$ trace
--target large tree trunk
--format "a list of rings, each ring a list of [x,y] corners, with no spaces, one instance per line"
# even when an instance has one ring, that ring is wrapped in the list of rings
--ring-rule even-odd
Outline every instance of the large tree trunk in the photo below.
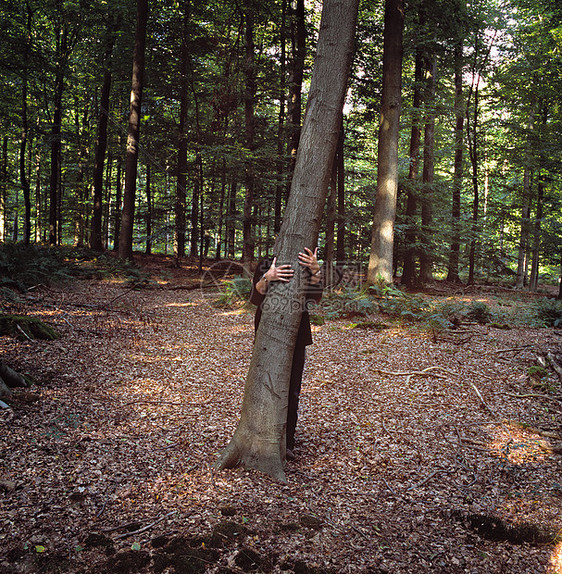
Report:
[[[27,20],[27,24],[22,83],[22,135],[20,145],[20,179],[24,200],[24,217],[23,238],[24,244],[29,245],[31,237],[31,192],[29,180],[26,173],[26,148],[28,141],[28,104],[27,100],[28,85],[29,59],[31,50],[32,34],[32,12],[28,1],[26,2]]]
[[[378,277],[390,284],[393,278],[393,262],[394,228],[398,180],[398,144],[401,101],[402,42],[404,18],[403,0],[386,0],[385,12],[383,65],[383,81],[379,135],[377,187],[370,256],[367,277],[367,284],[374,284]]]
[[[135,201],[139,146],[140,118],[143,84],[145,56],[146,30],[148,15],[148,0],[137,0],[137,17],[132,77],[126,159],[125,174],[125,186],[123,198],[123,208],[119,241],[119,258],[124,259],[133,259],[133,236]]]
[[[447,281],[456,283],[460,283],[459,270],[461,198],[463,171],[463,128],[464,120],[463,97],[463,88],[462,71],[463,67],[462,54],[462,41],[455,45],[454,57],[455,63],[455,100],[454,107],[456,119],[455,130],[455,144],[454,167],[452,199],[452,232],[451,245],[449,257]]]
[[[4,242],[6,238],[7,220],[7,196],[8,174],[8,137],[4,136],[2,140],[2,154],[0,168],[0,242]]]
[[[267,293],[246,383],[240,422],[232,439],[217,463],[218,469],[242,464],[262,471],[281,481],[286,481],[282,464],[286,452],[285,438],[289,381],[294,348],[301,317],[305,276],[298,264],[298,253],[306,246],[314,247],[317,240],[341,123],[341,117],[354,45],[354,32],[359,0],[324,0],[316,59],[290,195],[281,230],[274,249],[280,264],[290,263],[295,269],[295,278],[288,283],[273,283]]]
[[[95,149],[95,159],[93,183],[93,207],[91,225],[90,242],[89,240],[90,248],[96,251],[103,251],[104,247],[102,237],[103,192],[103,179],[105,158],[107,146],[107,137],[110,93],[111,89],[112,73],[110,62],[114,44],[112,28],[109,30],[110,38],[103,60],[105,70],[102,88],[101,92],[97,139]]]

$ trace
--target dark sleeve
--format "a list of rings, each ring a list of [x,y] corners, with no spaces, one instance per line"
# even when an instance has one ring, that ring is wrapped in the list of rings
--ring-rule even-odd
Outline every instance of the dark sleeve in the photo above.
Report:
[[[271,260],[264,259],[259,262],[254,274],[252,281],[252,287],[250,297],[250,302],[255,305],[259,307],[263,301],[266,295],[260,293],[256,288],[256,284],[258,283],[260,279],[267,271],[271,265]]]
[[[317,303],[321,300],[323,293],[323,279],[318,284],[314,285],[309,282],[306,293],[306,298],[307,302],[313,302]]]

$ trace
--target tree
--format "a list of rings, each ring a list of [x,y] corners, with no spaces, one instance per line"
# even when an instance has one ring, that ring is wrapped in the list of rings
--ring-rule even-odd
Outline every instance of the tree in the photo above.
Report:
[[[401,101],[402,41],[404,19],[403,0],[386,0],[385,11],[383,70],[383,84],[379,136],[377,186],[370,255],[367,278],[367,284],[374,284],[379,276],[387,283],[392,283],[393,269],[394,224],[396,212],[396,201],[398,182],[398,144]]]
[[[241,464],[264,472],[281,481],[286,481],[281,462],[285,457],[285,432],[287,413],[287,397],[293,352],[302,312],[304,276],[298,264],[298,253],[303,247],[316,244],[340,129],[342,111],[353,50],[358,0],[324,0],[320,31],[314,68],[289,199],[280,233],[274,250],[280,263],[292,263],[296,271],[294,279],[288,283],[275,283],[268,291],[246,381],[240,421],[233,437],[216,464],[221,469]]]
[[[137,173],[139,146],[140,118],[144,73],[146,30],[148,15],[148,0],[137,0],[137,23],[135,41],[131,90],[129,122],[127,144],[125,180],[125,187],[123,197],[123,207],[119,243],[119,257],[123,259],[132,259],[133,253],[132,247]]]

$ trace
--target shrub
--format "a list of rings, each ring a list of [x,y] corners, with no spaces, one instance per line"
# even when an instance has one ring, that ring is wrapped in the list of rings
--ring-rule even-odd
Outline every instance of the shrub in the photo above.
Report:
[[[488,305],[480,301],[476,301],[471,303],[465,315],[469,320],[474,321],[480,324],[485,324],[489,323],[492,319],[492,313]]]
[[[542,325],[549,327],[558,327],[562,325],[562,301],[547,298],[536,301],[534,304],[534,312],[537,319]]]
[[[220,307],[230,307],[242,302],[248,301],[252,287],[252,282],[248,277],[238,276],[223,283],[220,296],[214,301],[214,305]]]

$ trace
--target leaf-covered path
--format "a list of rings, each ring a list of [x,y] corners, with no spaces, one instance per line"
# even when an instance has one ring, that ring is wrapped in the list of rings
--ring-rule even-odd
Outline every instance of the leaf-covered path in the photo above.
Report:
[[[394,326],[387,329],[358,328],[348,320],[329,321],[314,329],[315,344],[309,348],[298,429],[297,460],[287,463],[288,485],[279,485],[263,475],[241,469],[217,472],[212,467],[236,426],[253,339],[252,312],[212,308],[213,292],[172,288],[172,283],[137,292],[107,281],[78,281],[72,288],[41,291],[24,309],[56,327],[63,336],[52,342],[0,339],[2,356],[19,371],[36,377],[36,389],[16,392],[12,409],[0,412],[2,458],[0,474],[0,572],[237,572],[352,573],[383,572],[562,573],[562,547],[552,542],[562,527],[562,457],[555,449],[562,441],[562,403],[547,392],[529,387],[528,372],[540,353],[562,357],[562,337],[551,329],[500,329],[470,325],[470,338],[438,337]]]

